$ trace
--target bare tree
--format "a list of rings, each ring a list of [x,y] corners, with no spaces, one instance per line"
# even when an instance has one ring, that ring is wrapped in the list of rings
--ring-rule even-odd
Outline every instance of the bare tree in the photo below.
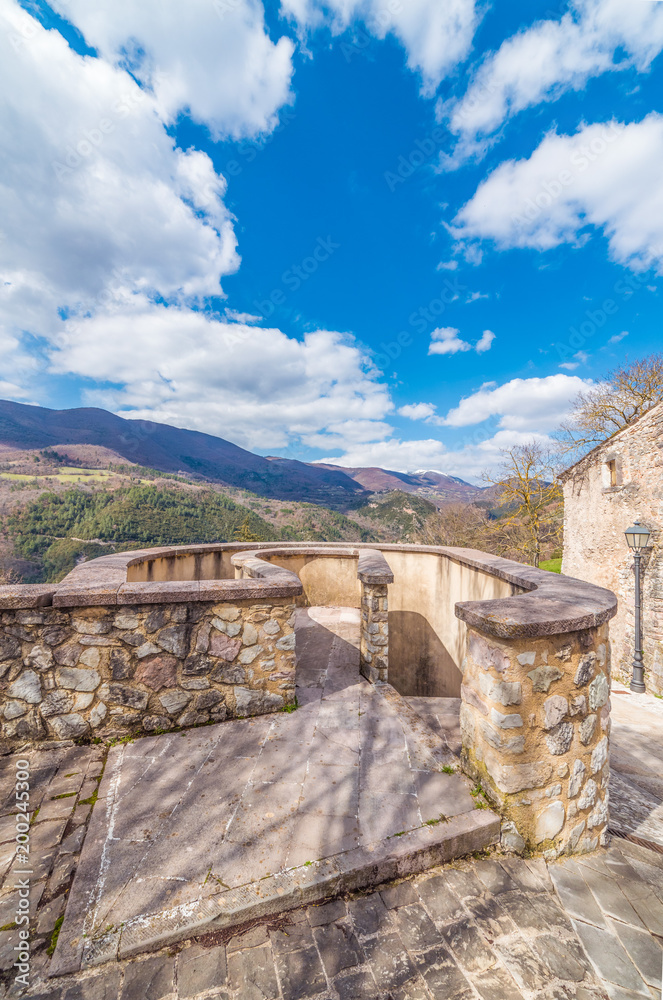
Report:
[[[561,428],[561,443],[563,451],[568,452],[595,445],[632,423],[663,399],[663,356],[658,352],[611,371],[601,382],[578,395],[574,402],[574,410],[570,421]]]
[[[489,534],[488,519],[485,510],[470,503],[447,503],[436,513],[427,519],[417,539],[418,543],[437,545],[482,549]]]
[[[539,443],[533,442],[502,450],[503,461],[496,474],[484,473],[484,481],[496,487],[496,503],[499,507],[498,515],[492,523],[492,530],[496,539],[498,551],[514,551],[538,568],[543,547],[554,547],[560,543],[562,525],[563,497],[561,486],[556,480],[556,464],[554,456]]]

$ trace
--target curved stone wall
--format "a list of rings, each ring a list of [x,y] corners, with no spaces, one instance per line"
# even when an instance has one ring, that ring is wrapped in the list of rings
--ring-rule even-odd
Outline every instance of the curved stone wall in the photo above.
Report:
[[[471,550],[399,545],[226,544],[137,551],[104,557],[79,566],[58,585],[0,587],[0,708],[4,749],[27,739],[60,739],[139,728],[154,731],[276,710],[293,702],[295,678],[295,604],[335,604],[361,607],[361,670],[371,682],[390,682],[403,694],[460,696],[464,768],[476,777],[506,819],[506,836],[515,847],[545,850],[549,855],[590,850],[607,837],[610,660],[607,623],[616,612],[616,597],[608,590]]]

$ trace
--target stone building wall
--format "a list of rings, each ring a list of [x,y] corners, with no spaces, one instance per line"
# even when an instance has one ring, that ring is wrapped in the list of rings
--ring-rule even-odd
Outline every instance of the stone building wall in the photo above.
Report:
[[[3,747],[35,739],[62,739],[123,734],[133,730],[153,731],[275,711],[295,701],[294,598],[272,598],[268,601],[234,600],[230,603],[192,602],[62,608],[7,609],[0,612],[0,718]]]
[[[597,628],[533,639],[522,638],[505,642],[471,628],[468,633],[468,652],[463,678],[461,716],[464,768],[479,781],[506,821],[503,838],[506,844],[517,849],[543,850],[549,858],[565,853],[585,853],[606,842],[608,817],[608,749],[610,722],[610,660],[607,623]]]
[[[563,573],[612,590],[619,598],[619,608],[610,628],[614,675],[626,683],[630,681],[634,648],[634,561],[625,541],[624,532],[636,519],[641,521],[652,531],[652,545],[642,561],[643,571],[642,611],[645,682],[650,693],[663,694],[663,520],[663,404],[659,404],[637,422],[606,441],[563,475],[565,508]],[[611,485],[609,462],[615,462],[617,485]]]

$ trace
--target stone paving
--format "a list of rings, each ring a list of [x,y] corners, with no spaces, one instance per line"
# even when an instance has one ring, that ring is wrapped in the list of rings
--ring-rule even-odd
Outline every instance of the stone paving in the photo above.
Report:
[[[611,830],[634,837],[642,842],[657,844],[663,851],[663,700],[647,695],[633,694],[620,684],[614,684],[612,692],[611,775],[610,781],[611,811]]]
[[[37,966],[46,959],[45,951],[56,923],[63,915],[68,893],[77,867],[106,753],[106,747],[69,747],[45,749],[25,755],[30,761],[30,808],[33,818],[30,834],[30,907],[33,918],[32,947],[38,957]],[[16,914],[16,881],[22,877],[23,869],[14,855],[16,831],[16,762],[22,755],[0,757],[0,976],[14,961],[15,930],[10,929]]]
[[[564,862],[546,866],[544,861],[497,857],[455,863],[360,896],[356,894],[261,921],[240,933],[210,935],[139,959],[48,981],[37,980],[25,996],[38,1000],[214,1000],[536,1000],[637,1000],[660,998],[661,938],[663,931],[663,858],[629,844],[619,844],[576,863]]]
[[[471,783],[457,771],[457,762],[394,692],[371,684],[359,675],[358,611],[325,608],[300,611],[297,627],[297,711],[145,738],[110,749],[97,805],[60,934],[54,965],[62,973],[139,953],[210,930],[369,885],[481,848],[499,839],[499,818],[473,797]]]
[[[90,816],[103,816],[103,795],[92,811],[107,746],[46,748],[31,753],[31,809],[39,808],[31,830],[32,891],[31,986],[27,994],[10,985],[15,929],[9,928],[15,912],[14,789],[16,754],[0,760],[0,999],[22,995],[35,1000],[189,1000],[363,1000],[513,1000],[660,999],[663,934],[663,854],[614,837],[611,847],[581,858],[549,864],[486,852],[361,893],[344,892],[333,901],[256,919],[243,933],[227,928],[140,957],[53,978],[47,947],[66,904],[75,870],[85,879],[80,850]],[[123,832],[130,853],[109,867],[121,906],[130,895],[119,875],[134,876],[132,887],[141,900],[154,890],[142,867],[132,869],[134,850],[163,849],[165,818],[153,812],[167,813],[175,793],[165,780],[144,795],[138,779],[154,758],[167,763],[169,755],[154,753],[158,741],[182,740],[187,745],[185,784],[201,771],[202,748],[212,728],[228,734],[237,726],[263,745],[250,759],[255,767],[270,739],[255,736],[264,722],[277,727],[272,740],[283,739],[283,727],[293,722],[307,726],[306,704],[343,704],[343,684],[327,686],[337,667],[327,673],[311,660],[311,668],[301,673],[303,711],[152,738],[112,748],[108,757],[126,760],[141,794],[131,795]],[[659,820],[663,706],[656,701],[613,691],[613,782],[625,782],[626,792],[617,794],[611,825],[653,847],[662,842]],[[314,618],[302,621],[302,640],[339,667],[349,662],[355,620],[350,612],[314,612],[325,627],[326,653]],[[410,707],[445,735],[446,747],[437,764],[458,748],[457,703],[451,699],[408,699]],[[221,789],[212,780],[191,807],[200,854],[215,845],[219,827],[210,820]],[[417,773],[437,742],[425,740],[411,716],[401,732],[407,756],[420,764],[411,774],[418,802]],[[389,783],[393,760],[384,761],[385,744],[375,743],[370,766],[382,764],[379,780]],[[189,863],[191,841],[175,836],[167,858]],[[356,709],[358,728],[342,727],[335,731],[367,732],[361,698]],[[341,784],[340,801],[362,781],[360,765],[352,771],[353,783]],[[327,817],[315,829],[317,838],[339,835]],[[331,748],[337,762],[322,766],[349,771],[340,758],[346,741]],[[316,811],[315,786],[306,820],[336,815]],[[149,754],[131,754],[140,744],[153,744]],[[162,877],[158,892],[171,893],[173,887]],[[259,780],[270,785],[275,773],[266,771]],[[388,812],[377,802],[370,816]],[[260,800],[262,812],[272,812],[271,803]],[[424,827],[433,836],[444,824]],[[389,843],[400,846],[406,838],[393,836]],[[299,767],[296,751],[288,768]],[[436,774],[456,782],[457,775]]]

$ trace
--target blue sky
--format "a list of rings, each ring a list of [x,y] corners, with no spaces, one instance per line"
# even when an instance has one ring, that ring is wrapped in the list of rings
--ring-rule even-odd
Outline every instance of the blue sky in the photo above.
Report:
[[[192,0],[185,10],[172,2],[53,0],[52,5],[4,0],[0,58],[12,83],[5,118],[0,256],[3,271],[2,396],[49,406],[100,405],[122,414],[212,432],[260,453],[401,469],[435,468],[473,480],[513,443],[550,437],[582,386],[624,360],[658,350],[663,259],[663,60],[663,5],[649,0],[580,0],[551,9],[550,3],[475,4],[472,0],[281,0]]]

